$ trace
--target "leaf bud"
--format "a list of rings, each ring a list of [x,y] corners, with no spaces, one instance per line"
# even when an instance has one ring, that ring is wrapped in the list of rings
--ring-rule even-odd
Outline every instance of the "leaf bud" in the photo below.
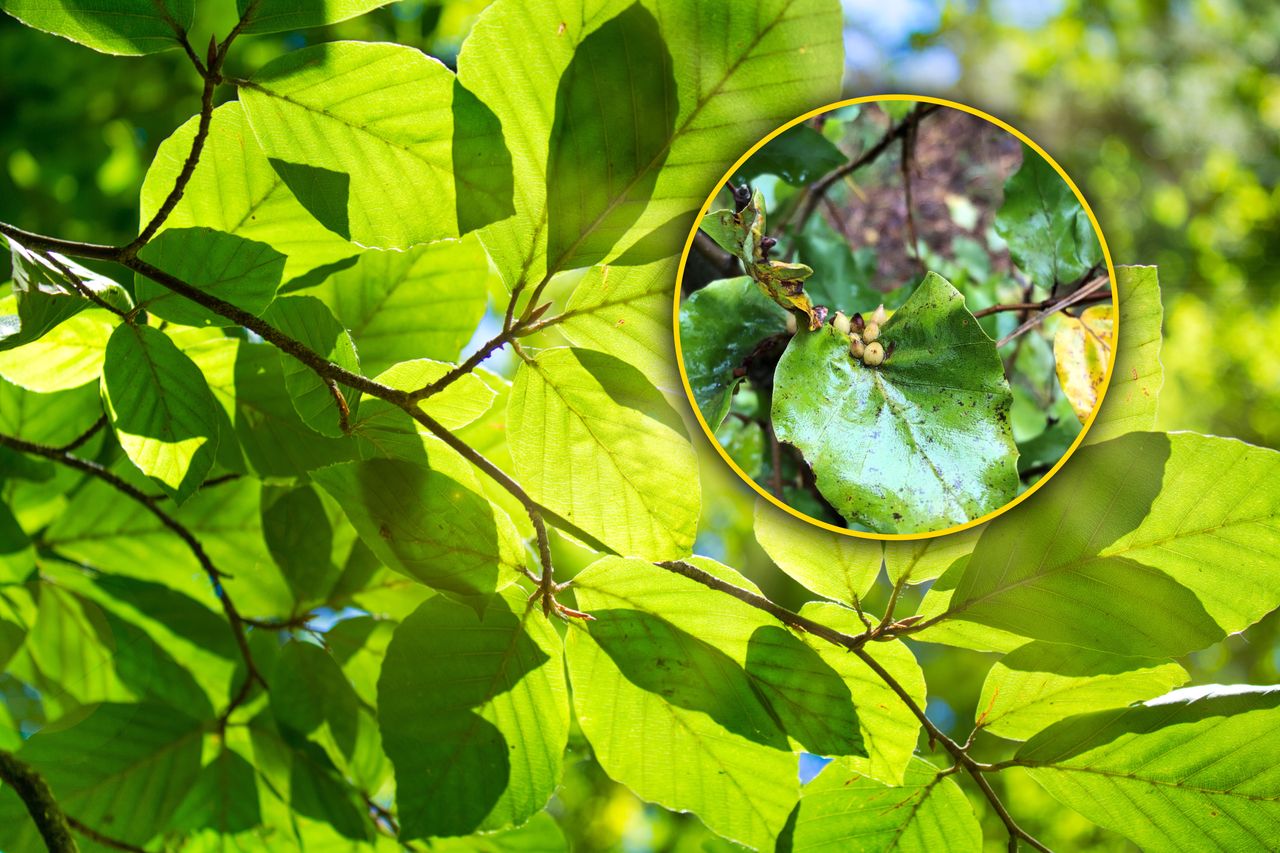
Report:
[[[867,324],[862,332],[862,336],[865,341],[869,343],[877,340],[880,333],[880,326],[874,321]]]
[[[745,182],[738,187],[732,189],[732,194],[735,205],[735,212],[740,213],[749,205],[752,199],[752,192],[750,187]]]
[[[836,330],[845,335],[849,334],[851,330],[851,321],[846,315],[839,311],[837,311],[834,316],[832,324]]]
[[[761,252],[762,258],[767,260],[772,249],[777,245],[777,239],[770,236],[765,236],[760,241],[759,245]]]
[[[866,345],[863,355],[864,364],[871,367],[876,367],[883,363],[885,356],[885,352],[883,346],[877,342],[873,342]]]

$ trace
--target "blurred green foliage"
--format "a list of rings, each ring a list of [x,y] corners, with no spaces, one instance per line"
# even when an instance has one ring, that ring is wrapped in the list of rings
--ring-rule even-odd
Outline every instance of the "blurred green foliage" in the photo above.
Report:
[[[1005,119],[1035,139],[1070,172],[1095,210],[1116,262],[1159,264],[1166,311],[1166,381],[1159,414],[1162,428],[1202,430],[1274,446],[1280,443],[1280,283],[1272,257],[1280,236],[1280,4],[1267,0],[972,0],[944,4],[918,0],[914,19],[898,29],[878,24],[901,13],[884,4],[852,2],[846,44],[871,44],[872,64],[851,63],[846,96],[903,90],[957,99]],[[176,51],[136,60],[104,56],[55,37],[33,32],[0,14],[0,220],[72,239],[119,242],[134,236],[141,179],[160,142],[198,110],[198,78]],[[721,850],[727,848],[691,818],[647,806],[605,776],[584,749],[570,765],[553,810],[579,850]],[[243,39],[230,74],[260,66],[288,48],[340,38],[395,41],[419,47],[449,62],[486,0],[406,0],[357,19],[323,29]],[[780,603],[796,606],[807,596],[768,562],[751,535],[753,495],[702,441],[699,450],[707,499],[697,551],[742,569]],[[946,731],[964,737],[974,716],[982,679],[994,656],[916,644],[932,693],[928,712]],[[1136,850],[1059,805],[1025,776],[1000,774],[997,781],[1025,827],[1057,850]],[[1280,681],[1280,618],[1273,614],[1242,637],[1234,637],[1185,661],[1196,683]],[[230,0],[197,0],[196,46],[230,29],[235,7]],[[984,822],[989,850],[1006,848],[999,819],[971,796]],[[1007,747],[985,734],[978,752],[995,760]],[[570,573],[584,558],[566,544],[557,560]],[[881,609],[888,590],[878,587],[866,607]],[[31,697],[6,696],[10,709]]]

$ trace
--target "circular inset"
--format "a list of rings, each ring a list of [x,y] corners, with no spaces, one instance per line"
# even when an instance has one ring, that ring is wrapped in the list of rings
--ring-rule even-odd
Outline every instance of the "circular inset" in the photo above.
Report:
[[[676,351],[684,386],[703,429],[729,465],[760,494],[795,516],[849,535],[891,539],[925,538],[972,527],[1019,503],[1058,470],[1082,440],[1101,403],[1114,361],[1119,318],[1111,259],[1095,217],[1077,188],[1057,163],[1018,130],[974,108],[939,99],[904,94],[846,100],[800,116],[757,143],[727,173],[686,242],[675,299]]]

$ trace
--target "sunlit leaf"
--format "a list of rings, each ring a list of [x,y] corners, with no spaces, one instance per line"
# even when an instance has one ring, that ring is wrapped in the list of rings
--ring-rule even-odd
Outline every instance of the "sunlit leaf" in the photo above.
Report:
[[[27,25],[74,41],[104,53],[129,56],[147,54],[179,47],[179,40],[193,24],[194,4],[191,0],[76,0],[54,4],[41,3],[37,0],[4,0],[0,7]]]
[[[755,502],[754,529],[757,540],[778,567],[807,588],[823,596],[850,606],[860,602],[873,585],[880,570],[882,559],[882,543],[823,530],[807,522],[788,515],[760,498]]]
[[[254,315],[260,315],[274,299],[287,258],[269,245],[207,228],[194,228],[171,228],[156,236],[139,251],[139,258],[182,281]],[[191,326],[214,325],[218,326],[235,325],[232,321],[174,292],[144,276],[138,275],[134,290],[141,306],[153,315],[170,322]]]
[[[1079,420],[1083,423],[1093,413],[1106,378],[1113,346],[1113,324],[1110,306],[1094,306],[1084,310],[1078,317],[1063,317],[1054,338],[1055,363],[1059,384],[1071,403]]]
[[[1123,266],[1116,269],[1116,284],[1119,294],[1120,327],[1114,368],[1102,405],[1084,441],[1096,443],[1133,431],[1154,428],[1158,395],[1163,384],[1163,367],[1160,360],[1163,314],[1156,271],[1154,267]]]

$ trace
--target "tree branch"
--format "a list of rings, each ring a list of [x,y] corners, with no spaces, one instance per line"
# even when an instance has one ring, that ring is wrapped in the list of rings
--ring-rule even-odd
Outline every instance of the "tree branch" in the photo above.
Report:
[[[108,261],[117,261],[119,257],[120,247],[83,242],[63,240],[27,231],[0,221],[0,234],[12,238],[24,246],[46,251],[53,251],[77,257]]]
[[[997,348],[1000,348],[1027,331],[1043,322],[1047,317],[1072,305],[1086,300],[1109,286],[1110,280],[1108,276],[1100,276],[1072,293],[1053,302],[1042,310],[1022,323],[1013,331],[997,342]]]
[[[72,835],[68,819],[58,804],[46,781],[37,771],[8,751],[0,750],[0,779],[20,797],[37,828],[50,853],[76,853],[78,847]]]
[[[68,817],[68,822],[75,831],[98,844],[108,848],[124,851],[128,853],[146,853],[144,848],[110,837],[84,824],[73,817]]]

